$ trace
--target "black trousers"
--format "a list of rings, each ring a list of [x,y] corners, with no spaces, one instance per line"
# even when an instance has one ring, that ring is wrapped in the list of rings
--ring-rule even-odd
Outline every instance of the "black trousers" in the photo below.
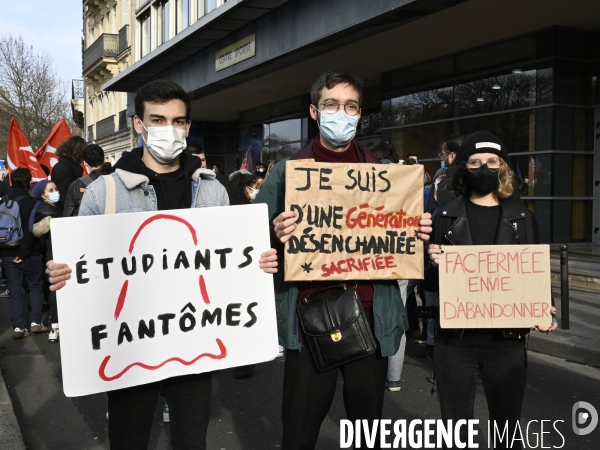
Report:
[[[382,418],[383,403],[388,357],[382,357],[379,348],[375,354],[320,373],[315,367],[309,349],[305,348],[301,351],[286,350],[285,362],[282,411],[283,433],[282,450],[311,450],[315,448],[321,425],[329,410],[335,394],[339,368],[344,379],[343,396],[347,418],[352,421],[359,419],[373,420]]]
[[[480,369],[489,412],[490,421],[495,421],[501,431],[508,421],[508,435],[512,437],[516,424],[520,419],[526,383],[527,367],[527,357],[524,345],[508,348],[482,348],[460,347],[446,344],[442,341],[436,341],[436,348],[433,362],[443,420],[453,420],[453,424],[460,419],[474,419],[474,404],[479,369]],[[496,448],[521,448],[520,446],[510,447],[510,443],[496,441]],[[466,427],[461,427],[461,439],[466,443],[467,431]]]
[[[49,298],[50,307],[50,311],[48,319],[50,325],[59,323],[57,304],[56,293],[55,291],[50,291],[48,298]]]
[[[175,450],[205,450],[207,429],[210,417],[212,373],[189,375],[171,378],[163,381],[108,392],[109,432],[110,450],[147,450],[154,414],[162,383],[162,390],[169,406],[171,435],[171,448]]]

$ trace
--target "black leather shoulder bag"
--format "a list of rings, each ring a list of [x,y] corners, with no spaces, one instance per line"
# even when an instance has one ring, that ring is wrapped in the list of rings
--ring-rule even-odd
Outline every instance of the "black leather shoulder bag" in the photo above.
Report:
[[[310,350],[318,370],[323,371],[372,354],[376,351],[376,341],[366,316],[355,286],[349,287],[345,283],[322,288],[303,298],[297,308],[298,316],[304,332],[306,343]]]

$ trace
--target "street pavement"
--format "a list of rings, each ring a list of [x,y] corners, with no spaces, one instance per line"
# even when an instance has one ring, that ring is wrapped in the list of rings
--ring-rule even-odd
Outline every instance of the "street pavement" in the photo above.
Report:
[[[46,333],[18,341],[13,339],[8,316],[8,299],[0,299],[0,363],[15,413],[28,449],[92,450],[108,449],[106,396],[102,394],[67,399],[62,392],[60,364],[60,345],[48,344]],[[529,372],[522,419],[523,433],[529,436],[528,448],[540,448],[540,420],[546,420],[543,446],[574,450],[599,448],[600,427],[587,436],[578,436],[573,432],[571,413],[575,401],[587,401],[600,410],[600,369],[535,352],[528,352]],[[259,365],[249,379],[235,380],[232,368],[214,374],[212,412],[208,436],[208,449],[259,450],[280,448],[281,429],[280,412],[284,357]],[[413,342],[409,342],[402,378],[402,390],[397,393],[385,392],[384,419],[440,419],[437,394],[431,394],[432,385],[427,381],[432,373],[431,360],[414,357],[420,347]],[[327,418],[323,424],[317,450],[339,449],[339,424],[344,415],[340,375],[338,392]],[[169,449],[169,425],[162,422],[162,408],[165,402],[161,397],[157,406],[149,450]],[[479,448],[487,448],[487,410],[482,385],[478,385],[474,417],[480,420]],[[572,303],[587,306],[598,296],[582,293],[572,293]],[[564,420],[555,424],[560,434],[553,427],[553,421]]]

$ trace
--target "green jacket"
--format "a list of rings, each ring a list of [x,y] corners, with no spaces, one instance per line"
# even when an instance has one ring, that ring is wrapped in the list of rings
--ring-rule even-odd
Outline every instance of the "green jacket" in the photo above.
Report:
[[[397,280],[373,282],[374,290],[373,308],[375,328],[374,333],[380,345],[383,356],[391,356],[397,353],[401,338],[407,326],[406,312],[401,298]],[[280,259],[279,264],[280,269],[275,276],[275,293],[279,343],[287,349],[300,349],[300,344],[298,340],[298,320],[296,312],[296,302],[298,294],[298,284],[294,282],[285,282],[283,272],[283,252],[280,244],[278,250]],[[270,224],[281,212],[285,211],[285,163],[287,159],[281,161],[273,168],[256,198],[254,203],[266,203],[268,207]]]

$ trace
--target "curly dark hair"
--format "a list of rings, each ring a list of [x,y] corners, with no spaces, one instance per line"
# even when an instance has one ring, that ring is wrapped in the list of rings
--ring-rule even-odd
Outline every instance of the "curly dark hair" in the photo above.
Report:
[[[248,204],[252,203],[248,198],[246,194],[246,187],[251,187],[256,184],[258,179],[254,175],[243,173],[237,173],[232,177],[230,181],[237,187],[240,200],[240,204]]]
[[[70,159],[77,163],[81,163],[83,159],[82,155],[84,150],[87,146],[87,142],[83,138],[79,136],[71,136],[63,141],[57,148],[56,153],[59,157],[65,157]]]

